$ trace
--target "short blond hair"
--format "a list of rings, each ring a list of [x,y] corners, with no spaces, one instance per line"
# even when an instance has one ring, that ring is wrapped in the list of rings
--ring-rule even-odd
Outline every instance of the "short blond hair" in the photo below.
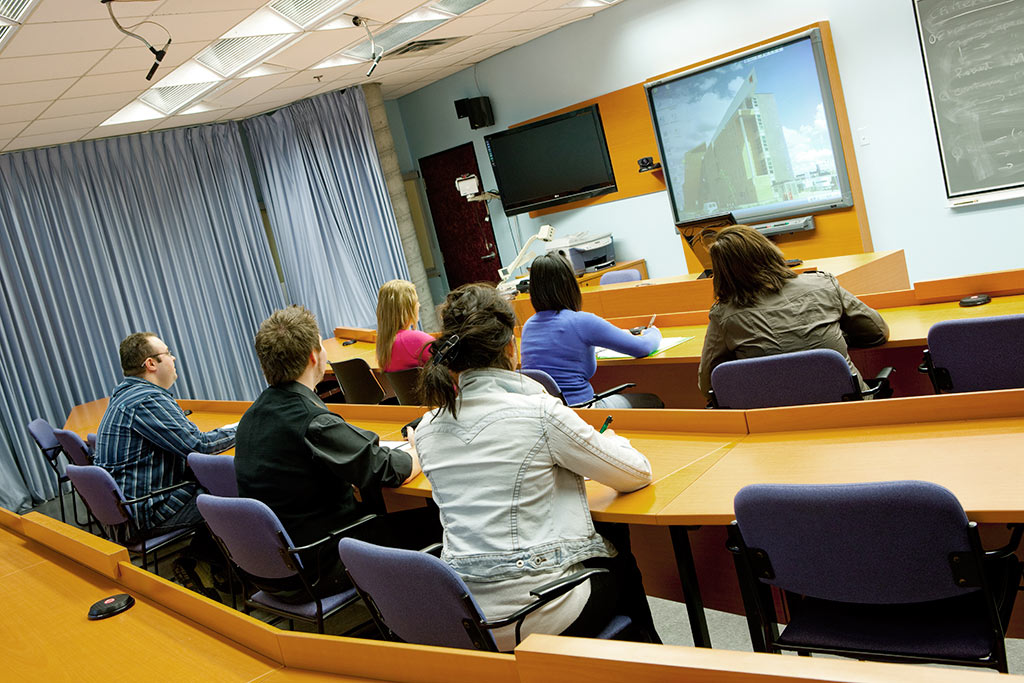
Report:
[[[377,321],[376,354],[378,365],[383,372],[389,365],[395,338],[400,331],[415,321],[418,298],[415,286],[407,280],[395,279],[384,283],[379,289],[376,313]]]

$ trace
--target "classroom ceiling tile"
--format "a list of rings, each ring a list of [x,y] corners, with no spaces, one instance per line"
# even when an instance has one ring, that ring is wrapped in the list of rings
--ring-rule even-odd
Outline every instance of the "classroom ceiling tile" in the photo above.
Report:
[[[310,32],[295,44],[265,59],[264,61],[277,65],[299,70],[308,68],[312,66],[365,36],[362,30],[353,27],[353,31],[345,29],[338,30]]]
[[[524,12],[532,9],[543,2],[543,0],[490,0],[469,11],[466,16],[470,15],[513,14]]]
[[[379,25],[395,20],[424,4],[424,0],[364,0],[346,8],[346,13],[356,16],[367,17],[372,20],[369,26],[372,32],[379,30]]]
[[[104,18],[110,21],[107,7],[98,0],[93,1],[73,0],[43,0],[35,9],[29,17],[27,23],[31,24],[49,22],[69,22]],[[115,17],[119,19],[147,16],[161,6],[163,2],[117,2],[113,8]]]
[[[111,44],[118,40],[121,35],[108,19],[86,21],[70,21],[42,24],[29,23],[19,28],[4,48],[2,53],[5,58],[27,57],[37,55],[56,54],[64,56],[70,53],[109,49]]]
[[[78,114],[117,111],[134,99],[134,94],[130,92],[122,92],[120,93],[104,94],[78,98],[63,98],[55,102],[41,114],[39,118],[51,118],[67,116]]]
[[[4,123],[0,124],[0,138],[8,139],[8,142],[22,132],[29,122],[18,122],[14,123]]]
[[[496,26],[501,30],[526,31],[546,27],[571,14],[573,10],[545,10],[518,14],[506,19]]]
[[[0,51],[0,84],[17,83],[80,76],[105,55],[106,51],[95,51],[76,53],[72,55],[46,55],[16,58],[3,58],[4,52]]]
[[[0,124],[33,121],[47,106],[47,102],[36,102],[32,103],[0,106]]]
[[[10,151],[57,145],[77,140],[89,132],[92,128],[85,128],[76,130],[56,132],[37,135],[23,135],[19,136],[13,140],[5,147],[3,151]]]
[[[61,78],[57,79],[31,82],[0,85],[0,101],[9,104],[17,104],[31,102],[51,102],[55,100],[77,80],[73,78]],[[0,69],[2,69],[2,60],[0,60]]]
[[[252,12],[267,4],[265,0],[216,0],[212,2],[208,0],[166,0],[153,12],[154,16],[164,16],[172,14],[181,14],[192,15],[209,11],[213,9],[220,10],[248,10]]]
[[[179,127],[197,125],[217,121],[226,111],[221,109],[193,114],[186,114],[173,116],[166,119],[158,121],[148,130],[160,130]]]
[[[163,119],[152,119],[106,126],[98,126],[82,136],[82,139],[95,139],[134,134],[144,132],[150,129]]]
[[[72,98],[124,92],[131,92],[138,93],[146,89],[150,84],[139,71],[83,76],[62,96],[66,98]]]
[[[290,72],[236,80],[230,87],[203,98],[203,101],[219,107],[235,108],[272,89],[291,76]]]
[[[38,135],[89,128],[90,129],[100,124],[109,116],[104,112],[95,113],[45,119],[38,119],[25,128],[21,136]]]
[[[142,73],[143,78],[155,59],[151,52],[140,43],[136,42],[131,45],[110,51],[89,70],[89,75],[136,71]],[[168,72],[188,60],[210,43],[203,41],[187,43],[172,43],[160,65],[157,75]]]
[[[453,37],[473,36],[486,31],[502,21],[502,15],[483,15],[481,16],[463,16],[452,20],[422,35],[417,39],[435,39]]]

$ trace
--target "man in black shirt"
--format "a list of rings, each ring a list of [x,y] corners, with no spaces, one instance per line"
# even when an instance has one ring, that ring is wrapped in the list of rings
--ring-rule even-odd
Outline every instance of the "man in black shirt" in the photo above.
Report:
[[[273,313],[261,326],[255,338],[255,346],[268,386],[242,417],[237,428],[235,466],[239,495],[263,501],[277,514],[295,546],[308,545],[355,521],[364,513],[353,494],[353,484],[362,492],[375,493],[382,487],[398,487],[421,472],[416,452],[380,447],[377,435],[352,425],[330,411],[313,390],[324,376],[327,360],[314,316],[303,307],[291,306]],[[303,557],[303,563],[312,570],[319,561],[321,579],[316,592],[324,596],[347,586],[336,548],[325,549],[321,557]],[[275,591],[281,598],[300,597],[300,582],[267,582],[260,587]],[[387,543],[379,529],[366,540]],[[426,538],[421,546],[435,539]]]

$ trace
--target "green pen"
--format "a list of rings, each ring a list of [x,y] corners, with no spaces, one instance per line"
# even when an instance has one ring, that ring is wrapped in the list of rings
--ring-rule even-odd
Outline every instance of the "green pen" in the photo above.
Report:
[[[613,420],[612,415],[607,416],[599,430],[599,433],[604,433]]]

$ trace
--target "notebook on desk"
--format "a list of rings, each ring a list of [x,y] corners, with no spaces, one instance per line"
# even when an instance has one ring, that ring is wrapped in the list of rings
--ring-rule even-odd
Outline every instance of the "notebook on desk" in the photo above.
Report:
[[[656,355],[682,343],[693,339],[693,336],[685,336],[683,337],[663,337],[658,347],[648,355],[648,357]],[[596,347],[597,357],[599,360],[620,359],[633,358],[633,356],[601,347]]]

